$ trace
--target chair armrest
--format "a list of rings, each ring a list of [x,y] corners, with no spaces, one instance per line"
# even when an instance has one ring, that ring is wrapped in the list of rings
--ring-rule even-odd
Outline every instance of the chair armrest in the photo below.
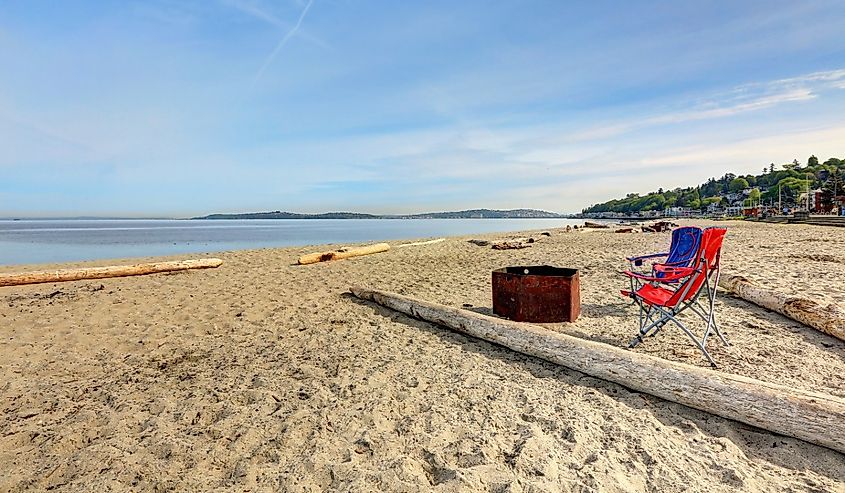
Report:
[[[665,253],[658,253],[640,256],[628,257],[625,259],[631,262],[647,259],[661,257],[668,257],[669,253],[667,252],[663,252]]]
[[[674,266],[670,264],[655,264],[653,268],[655,272],[666,274],[670,276],[675,275],[679,275],[685,277],[690,275],[697,271],[696,269],[689,267],[678,266]]]
[[[651,276],[629,271],[624,271],[623,274],[629,277],[644,281],[651,282],[665,283],[674,281],[688,277],[691,273],[677,274],[669,274],[663,277],[657,277]]]

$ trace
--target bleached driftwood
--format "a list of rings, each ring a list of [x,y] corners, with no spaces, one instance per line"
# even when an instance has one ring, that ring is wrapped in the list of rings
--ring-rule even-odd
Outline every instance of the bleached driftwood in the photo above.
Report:
[[[605,344],[557,333],[535,325],[515,322],[442,305],[422,301],[396,294],[354,287],[350,290],[355,296],[424,320],[448,327],[459,332],[495,343],[525,354],[537,357],[632,389],[773,432],[797,438],[845,453],[845,400],[833,396],[790,388],[741,376],[718,372],[621,349]]]
[[[607,224],[590,222],[591,221],[585,221],[584,226],[585,228],[602,229],[606,229],[610,227]]]
[[[222,264],[222,260],[215,258],[147,263],[118,266],[80,268],[5,274],[0,274],[0,287],[7,286],[80,280],[143,275],[157,273],[193,269],[216,268]]]
[[[836,305],[831,304],[826,307],[812,300],[800,297],[790,296],[758,286],[742,276],[725,276],[720,279],[720,286],[740,298],[767,309],[774,311],[839,339],[845,340],[845,312]]]
[[[439,243],[445,241],[445,238],[438,238],[440,239],[436,239],[425,241],[408,243],[404,244],[401,244],[397,246],[399,248],[413,246],[417,246],[433,244]]]
[[[391,247],[386,243],[380,243],[357,248],[345,248],[333,251],[315,253],[302,256],[298,259],[298,263],[302,265],[334,260],[338,260],[343,259],[388,251]]]
[[[508,240],[504,241],[493,243],[491,248],[495,250],[503,250],[530,248],[533,245],[529,242],[527,242],[518,240]]]

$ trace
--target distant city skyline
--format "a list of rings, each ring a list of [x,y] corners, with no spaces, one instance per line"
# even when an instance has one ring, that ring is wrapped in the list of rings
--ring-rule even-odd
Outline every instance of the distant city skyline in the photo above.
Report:
[[[727,172],[757,174],[767,164],[845,156],[845,44],[842,39],[845,11],[837,1],[703,2],[349,2],[337,0],[258,0],[99,2],[5,2],[0,16],[0,217],[78,216],[169,217],[280,210],[305,213],[347,211],[377,214],[403,214],[483,208],[500,209],[532,208],[567,214],[626,193],[694,185]]]

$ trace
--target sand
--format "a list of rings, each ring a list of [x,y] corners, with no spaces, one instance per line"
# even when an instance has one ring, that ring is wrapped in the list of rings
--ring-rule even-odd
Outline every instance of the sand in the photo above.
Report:
[[[845,491],[845,455],[767,432],[642,394],[367,304],[342,293],[357,284],[491,313],[490,270],[509,265],[553,264],[581,269],[583,314],[575,324],[550,324],[549,328],[623,347],[635,332],[635,311],[617,292],[625,286],[622,256],[662,250],[668,245],[669,234],[564,233],[554,229],[551,236],[524,250],[496,251],[457,238],[336,262],[297,267],[296,257],[325,247],[253,250],[213,254],[225,261],[220,269],[0,289],[0,491],[483,491],[487,492],[590,491]],[[713,337],[708,346],[724,371],[845,397],[845,343],[726,295],[717,305],[718,316],[734,347],[724,347]],[[723,263],[725,272],[741,274],[770,287],[845,306],[845,228],[730,222]],[[667,330],[635,350],[707,368],[705,359],[678,330]],[[105,265],[115,262],[88,262],[73,265]],[[478,236],[493,240],[511,235]]]

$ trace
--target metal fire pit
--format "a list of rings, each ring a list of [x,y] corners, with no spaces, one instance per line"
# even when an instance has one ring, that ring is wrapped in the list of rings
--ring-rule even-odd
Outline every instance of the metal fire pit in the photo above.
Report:
[[[574,269],[549,266],[517,266],[494,270],[492,274],[493,313],[515,321],[538,322],[574,322],[580,314],[580,284],[578,271]]]

